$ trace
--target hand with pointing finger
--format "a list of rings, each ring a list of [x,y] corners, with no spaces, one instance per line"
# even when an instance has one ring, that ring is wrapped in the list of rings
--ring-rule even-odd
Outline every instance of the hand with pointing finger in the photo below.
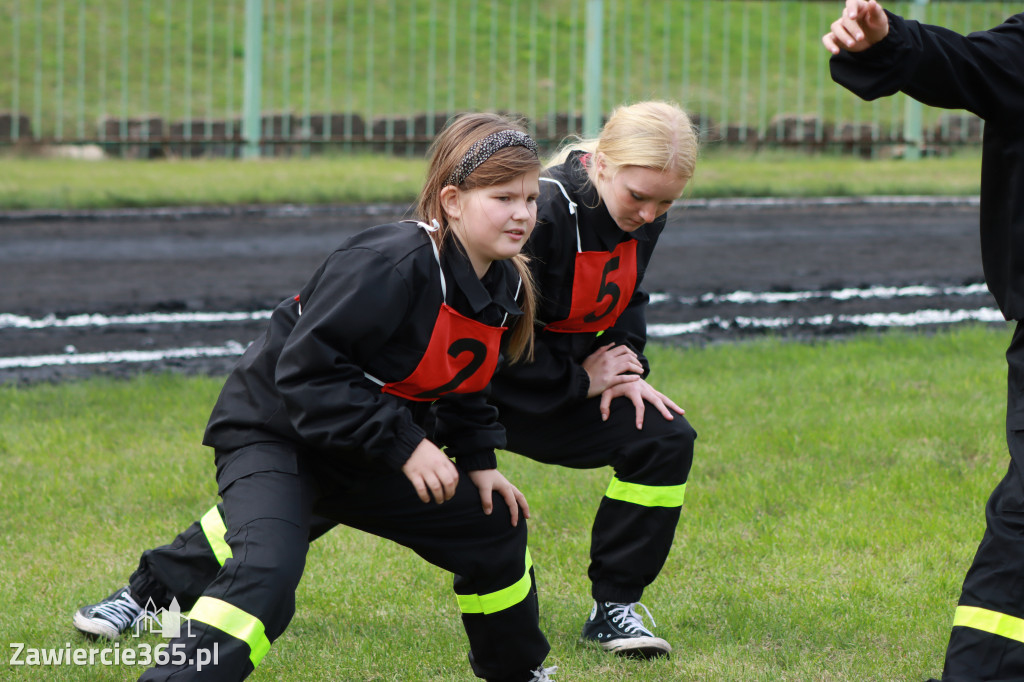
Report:
[[[888,18],[880,4],[875,0],[847,0],[845,9],[840,17],[831,24],[831,31],[822,38],[823,45],[833,54],[839,54],[841,49],[853,52],[861,52],[882,40],[888,34],[889,26]]]

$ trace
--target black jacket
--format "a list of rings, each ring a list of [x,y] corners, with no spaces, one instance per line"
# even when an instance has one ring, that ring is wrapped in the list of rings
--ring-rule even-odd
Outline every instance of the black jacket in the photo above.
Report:
[[[492,402],[530,413],[544,414],[586,399],[590,379],[580,363],[597,348],[612,342],[631,347],[639,356],[647,374],[649,366],[642,353],[646,344],[646,306],[650,297],[640,288],[644,274],[667,219],[665,215],[631,233],[623,232],[613,220],[589,179],[581,159],[584,153],[576,151],[561,165],[547,170],[544,175],[560,181],[577,207],[581,245],[584,251],[613,251],[619,243],[632,239],[637,240],[637,277],[636,288],[628,306],[613,326],[599,335],[593,332],[563,333],[542,330],[544,324],[565,319],[570,312],[575,259],[577,251],[576,216],[570,215],[568,202],[557,185],[541,181],[537,224],[525,248],[531,259],[531,268],[538,290],[537,332],[534,362],[508,365],[501,368],[492,383]]]
[[[963,36],[942,27],[925,25],[888,13],[890,29],[887,37],[862,53],[842,52],[831,59],[832,78],[863,98],[872,99],[902,91],[925,104],[938,107],[966,109],[985,120],[982,163],[980,223],[983,266],[987,284],[1006,319],[1024,320],[1024,14],[1015,14],[996,28]]]
[[[386,393],[364,376],[364,371],[385,382],[405,380],[416,368],[427,346],[442,300],[439,270],[427,233],[411,222],[372,227],[352,237],[331,254],[300,291],[298,301],[288,297],[273,311],[267,333],[248,348],[224,385],[209,422],[203,443],[225,452],[263,441],[285,442],[319,458],[334,458],[334,468],[381,466],[399,470],[421,440],[428,435],[469,471],[495,467],[494,449],[504,447],[504,432],[484,394],[448,394],[433,403],[411,401]],[[461,314],[491,326],[500,326],[505,315],[521,315],[513,297],[519,280],[510,262],[495,262],[481,281],[456,240],[452,239],[441,253],[450,306]]]

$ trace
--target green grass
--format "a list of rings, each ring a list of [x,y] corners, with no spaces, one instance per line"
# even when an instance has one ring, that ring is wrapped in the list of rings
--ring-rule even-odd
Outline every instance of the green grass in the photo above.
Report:
[[[683,405],[699,436],[686,503],[670,561],[644,598],[676,652],[670,661],[638,663],[617,660],[576,644],[588,603],[586,568],[590,522],[610,471],[565,471],[504,454],[500,466],[527,494],[532,508],[531,547],[537,568],[543,621],[560,679],[582,681],[612,679],[733,681],[919,680],[938,674],[959,586],[984,526],[983,503],[1007,466],[1003,432],[1006,328],[970,326],[931,334],[883,333],[824,343],[794,343],[771,339],[701,348],[652,347],[653,382]],[[0,457],[5,464],[0,501],[0,593],[5,594],[1,639],[41,647],[83,646],[69,624],[72,610],[123,583],[142,549],[168,540],[216,500],[211,457],[198,443],[221,380],[162,375],[126,381],[96,380],[0,390]],[[252,679],[465,681],[471,678],[449,578],[399,547],[341,528],[313,546],[293,622]],[[86,668],[8,669],[10,679],[110,680],[131,678],[139,670]]]
[[[246,162],[223,160],[126,161],[122,160],[88,161],[48,159],[0,159],[0,209],[41,209],[112,208],[142,206],[224,206],[244,204],[333,204],[413,201],[424,179],[427,164],[422,160],[408,160],[382,156],[358,156],[305,160],[258,160]]]
[[[365,118],[481,108],[517,111],[537,120],[555,112],[582,113],[586,3],[576,0],[499,2],[492,0],[397,0],[311,2],[265,0],[262,106],[266,112],[357,112]],[[37,137],[94,139],[100,119],[156,115],[169,120],[235,118],[242,112],[246,5],[240,0],[203,3],[106,0],[9,0],[0,14],[0,111],[17,110],[30,117]],[[888,125],[902,118],[902,101],[891,100],[866,105],[830,82],[820,38],[838,14],[841,3],[793,1],[768,2],[652,0],[647,2],[605,1],[602,79],[605,111],[617,102],[655,97],[679,100],[692,112],[717,121],[764,127],[778,114],[817,115],[828,121],[860,121]],[[963,32],[990,28],[1010,13],[1001,2],[931,2],[924,10],[927,20]],[[906,15],[912,4],[892,1],[885,6]],[[930,126],[938,115],[930,109],[925,118]]]
[[[0,209],[78,209],[147,206],[267,204],[329,204],[389,202],[413,203],[426,171],[425,161],[378,156],[340,156],[302,160],[265,159],[251,162],[216,160],[128,161],[120,160],[91,161],[0,157]],[[685,196],[692,198],[740,196],[925,195],[977,195],[979,188],[980,153],[966,149],[954,157],[930,158],[914,163],[897,160],[864,160],[855,158],[784,153],[750,154],[714,151],[704,154]]]

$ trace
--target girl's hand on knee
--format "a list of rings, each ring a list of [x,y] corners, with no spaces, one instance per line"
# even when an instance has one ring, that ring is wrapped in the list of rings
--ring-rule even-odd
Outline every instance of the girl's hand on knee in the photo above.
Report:
[[[649,403],[657,409],[667,421],[673,420],[673,412],[684,415],[686,411],[665,395],[655,389],[641,378],[638,382],[617,385],[605,390],[601,395],[600,410],[603,422],[609,418],[611,401],[617,397],[627,397],[634,405],[636,412],[636,429],[642,429],[646,407],[644,403]]]
[[[582,366],[589,376],[590,384],[587,397],[593,397],[601,394],[608,389],[614,386],[637,381],[643,373],[644,369],[635,352],[626,346],[611,343],[597,349],[583,361]]]
[[[413,485],[421,501],[428,503],[432,499],[439,504],[454,497],[459,478],[458,470],[447,455],[427,439],[423,439],[402,467],[402,472]]]
[[[517,526],[521,508],[524,519],[530,517],[529,508],[524,495],[496,469],[487,469],[467,472],[471,480],[476,485],[480,494],[484,515],[490,515],[493,510],[493,493],[497,492],[504,500],[509,508],[511,517],[511,526]]]

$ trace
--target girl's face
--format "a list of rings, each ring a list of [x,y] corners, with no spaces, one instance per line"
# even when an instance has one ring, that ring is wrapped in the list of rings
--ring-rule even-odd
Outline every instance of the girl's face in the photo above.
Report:
[[[505,183],[469,190],[462,190],[450,185],[444,188],[441,193],[442,203],[452,228],[468,255],[478,277],[483,277],[492,261],[511,258],[520,252],[533,230],[537,213],[537,198],[539,194],[539,171],[534,171],[517,177]]]
[[[613,176],[604,161],[598,157],[595,163],[596,185],[609,213],[619,228],[628,233],[634,231],[644,224],[650,223],[668,211],[674,201],[680,198],[688,181],[671,173],[638,166],[621,166]]]

